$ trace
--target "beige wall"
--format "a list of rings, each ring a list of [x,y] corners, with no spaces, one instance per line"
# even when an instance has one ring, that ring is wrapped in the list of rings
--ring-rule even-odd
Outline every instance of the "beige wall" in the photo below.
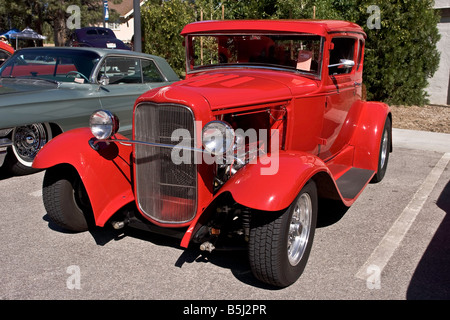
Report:
[[[440,62],[439,67],[433,78],[429,79],[429,83],[427,91],[429,95],[430,104],[445,105],[450,105],[450,27],[450,0],[436,0],[435,4],[435,8],[441,9],[442,18],[438,26],[438,28],[441,38],[437,45],[437,47],[440,53]]]

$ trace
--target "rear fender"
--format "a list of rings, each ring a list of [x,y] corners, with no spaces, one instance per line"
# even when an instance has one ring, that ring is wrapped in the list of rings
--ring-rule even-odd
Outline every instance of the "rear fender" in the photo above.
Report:
[[[386,119],[391,117],[390,109],[388,105],[380,102],[363,102],[359,119],[352,137],[350,144],[354,146],[355,150],[353,167],[377,171],[380,146],[381,140]],[[392,151],[392,145],[391,145],[389,151]]]
[[[57,136],[44,146],[37,155],[33,163],[33,167],[39,169],[47,169],[62,164],[68,164],[72,166],[76,169],[82,180],[88,194],[93,209],[96,225],[103,226],[113,214],[126,204],[134,201],[134,195],[132,191],[132,184],[131,175],[132,171],[131,162],[131,155],[132,147],[116,143],[99,143],[100,147],[99,152],[92,149],[88,142],[93,137],[89,128],[81,128],[72,130]],[[123,136],[117,135],[119,139],[125,139]]]

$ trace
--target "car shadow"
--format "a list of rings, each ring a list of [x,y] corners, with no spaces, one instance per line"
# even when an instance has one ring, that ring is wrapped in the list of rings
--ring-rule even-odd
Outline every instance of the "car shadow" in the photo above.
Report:
[[[264,283],[260,281],[253,275],[248,258],[248,254],[246,246],[238,246],[223,250],[219,248],[211,253],[200,250],[198,244],[191,244],[187,249],[180,246],[180,239],[170,236],[146,231],[135,228],[128,227],[121,230],[116,230],[109,223],[103,227],[95,227],[88,229],[98,246],[103,246],[112,241],[119,241],[128,236],[152,243],[158,246],[163,246],[178,249],[182,252],[174,263],[174,267],[181,268],[186,264],[199,263],[211,263],[221,268],[229,269],[235,278],[245,284],[262,289],[269,290],[281,290],[281,288]],[[340,201],[326,200],[321,199],[319,207],[319,217],[317,223],[317,228],[321,228],[326,227],[338,222],[347,212],[348,207],[344,206]],[[42,218],[48,222],[48,227],[55,231],[65,233],[75,233],[66,230],[56,225],[46,215]]]
[[[446,300],[450,299],[450,275],[449,271],[450,261],[450,180],[441,193],[436,203],[439,208],[443,210],[446,214],[443,220],[439,226],[414,272],[407,291],[406,298],[410,300]]]
[[[6,168],[0,167],[0,181],[8,179],[12,177],[14,176],[5,169]]]
[[[177,260],[174,262],[174,266],[181,269],[185,264],[200,263],[211,263],[221,268],[228,269],[230,270],[234,277],[240,281],[251,286],[272,290],[276,290],[278,288],[267,285],[261,282],[254,277],[250,267],[246,248],[244,247],[224,250],[218,249],[211,253],[200,250],[198,245],[192,244],[187,248],[182,248],[180,245],[180,239],[172,237],[131,228],[127,228],[125,232],[125,236],[129,236],[153,243],[154,245],[163,246],[179,249],[181,253]]]
[[[113,229],[109,224],[104,227],[90,227],[88,231],[91,235],[97,245],[101,246],[105,245],[111,241],[116,241],[120,240],[124,237],[123,232]],[[80,232],[72,231],[68,230],[61,227],[56,224],[49,219],[48,214],[45,214],[42,219],[48,223],[48,227],[52,230],[60,233],[69,234],[76,234]]]
[[[344,216],[349,209],[350,208],[346,206],[339,200],[323,199],[319,199],[318,213],[318,217],[317,221],[316,228],[321,228],[330,226],[340,221]]]

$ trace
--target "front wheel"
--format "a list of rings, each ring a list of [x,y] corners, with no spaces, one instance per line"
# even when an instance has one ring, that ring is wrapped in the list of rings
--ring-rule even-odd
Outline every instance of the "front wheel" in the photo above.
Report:
[[[316,185],[313,181],[309,181],[303,188],[290,206],[285,210],[279,214],[271,213],[255,213],[253,217],[250,231],[249,248],[249,260],[252,271],[256,278],[266,283],[280,287],[286,287],[294,283],[300,276],[303,272],[308,260],[313,241],[317,219],[318,201]]]
[[[52,139],[52,133],[50,125],[38,123],[14,128],[11,139],[12,139],[12,144],[6,158],[6,167],[13,175],[24,175],[40,171],[31,167],[33,162],[33,161],[39,151],[46,143]]]
[[[87,231],[91,223],[92,211],[88,195],[81,179],[77,172],[73,167],[67,166],[58,166],[47,170],[44,177],[43,186],[43,198],[44,206],[51,221],[60,227],[67,230],[77,232]]]

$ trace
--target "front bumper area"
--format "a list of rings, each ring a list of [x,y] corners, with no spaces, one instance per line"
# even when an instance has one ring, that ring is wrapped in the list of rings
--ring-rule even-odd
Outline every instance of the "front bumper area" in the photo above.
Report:
[[[12,145],[12,141],[8,138],[0,137],[0,168],[3,164],[7,153],[7,148]]]

